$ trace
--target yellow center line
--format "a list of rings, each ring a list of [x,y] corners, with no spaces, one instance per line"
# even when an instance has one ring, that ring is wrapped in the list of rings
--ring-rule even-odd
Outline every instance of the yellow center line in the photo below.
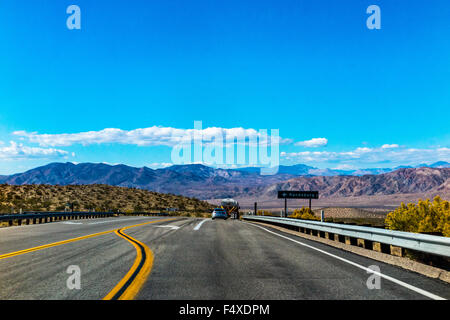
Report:
[[[48,248],[65,244],[90,238],[95,237],[106,234],[112,233],[121,229],[115,229],[93,234],[65,240],[44,245],[39,246],[18,251],[0,255],[0,260],[3,259],[28,253]],[[144,225],[164,221],[171,221],[177,218],[173,218],[171,219],[160,219],[148,222],[130,226],[123,228],[124,229],[141,226]]]
[[[135,247],[137,254],[135,261],[131,268],[115,287],[102,299],[105,300],[132,300],[138,293],[142,287],[151,271],[153,264],[154,257],[153,253],[148,246],[128,235],[124,236],[117,230],[116,234],[131,243]],[[143,250],[144,256],[142,253]]]
[[[154,257],[153,253],[148,246],[136,239],[122,232],[125,230],[130,228],[144,225],[149,223],[144,223],[133,226],[130,226],[119,229],[115,231],[116,235],[130,242],[134,247],[136,251],[136,257],[132,266],[125,276],[118,283],[102,300],[132,300],[138,293],[142,287],[151,271],[153,265]],[[176,218],[164,220],[167,221],[174,220]]]

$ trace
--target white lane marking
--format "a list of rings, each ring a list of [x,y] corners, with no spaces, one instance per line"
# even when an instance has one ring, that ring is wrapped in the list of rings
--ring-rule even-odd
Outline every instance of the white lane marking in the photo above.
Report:
[[[204,223],[209,220],[211,219],[205,219],[199,223],[195,226],[193,230],[198,231],[202,225]]]
[[[66,221],[68,222],[60,222],[63,224],[73,224],[77,225],[84,224],[81,222],[72,222]]]
[[[139,217],[141,218],[136,218],[120,219],[116,219],[104,221],[100,221],[88,223],[86,224],[90,225],[101,224],[113,222],[122,221],[142,220],[144,219],[145,220],[150,218],[148,217]]]
[[[178,226],[164,225],[159,226],[161,225],[157,225],[153,227],[167,228],[171,228],[173,230],[177,230],[181,227]]]
[[[312,246],[290,238],[269,230],[261,226],[249,223],[246,223],[262,229],[270,233],[304,246],[322,253],[342,261],[357,267],[366,271],[377,275],[385,279],[416,292],[432,299],[437,300],[447,300],[444,298],[439,296],[399,280],[381,273],[375,271],[371,269],[358,264],[349,260],[345,259]]]

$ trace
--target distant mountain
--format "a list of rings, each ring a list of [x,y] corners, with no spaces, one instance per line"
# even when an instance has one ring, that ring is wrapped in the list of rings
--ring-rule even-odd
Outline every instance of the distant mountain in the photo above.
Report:
[[[284,182],[277,183],[266,188],[263,193],[267,197],[274,197],[278,190],[318,190],[321,197],[350,197],[380,195],[403,194],[422,193],[435,191],[448,197],[450,194],[450,168],[431,168],[424,167],[420,168],[404,168],[392,172],[375,175],[353,176],[329,176],[307,177],[297,177]]]
[[[448,179],[450,172],[450,168],[439,168],[449,163],[440,162],[435,164],[437,168],[424,167],[420,168],[404,168],[389,172],[391,169],[338,170],[313,168],[305,165],[287,166],[281,166],[277,174],[268,176],[260,175],[259,168],[227,169],[217,169],[199,164],[185,165],[176,165],[163,169],[139,168],[122,165],[115,165],[88,163],[77,164],[69,163],[53,163],[21,173],[8,176],[0,176],[0,183],[5,183],[13,185],[36,184],[65,185],[80,185],[103,184],[125,187],[132,187],[164,193],[168,193],[204,199],[211,199],[233,197],[247,197],[273,196],[279,189],[306,190],[319,190],[322,197],[341,197],[367,195],[423,192],[433,190],[443,193],[448,192],[450,183]]]
[[[316,168],[302,164],[295,164],[297,165],[288,166],[280,165],[278,168],[278,174],[302,175],[311,175],[310,171],[312,170],[316,170],[318,168]],[[257,167],[244,167],[246,168],[241,168],[235,169],[233,170],[240,171],[254,173],[259,173],[261,169]]]
[[[395,169],[387,168],[378,168],[360,169],[350,170],[328,169],[329,168],[321,169],[301,164],[296,164],[298,165],[288,166],[280,165],[278,169],[278,173],[284,174],[288,174],[298,176],[326,176],[349,175],[354,175],[356,176],[368,174],[379,174],[393,171]],[[238,171],[257,173],[260,172],[260,168],[256,167],[249,167],[245,168],[234,169]]]
[[[239,193],[252,194],[271,184],[289,179],[296,176],[287,174],[280,174],[269,176],[262,176],[257,172],[248,172],[229,169],[216,169],[199,164],[185,165],[177,165],[162,169],[138,168],[122,165],[114,165],[90,163],[75,164],[71,163],[52,163],[26,172],[0,178],[0,183],[5,183],[13,185],[36,184],[64,185],[105,184],[115,186],[134,187],[159,192],[190,196],[205,199],[216,197],[229,197]]]
[[[351,175],[355,176],[370,175],[376,175],[391,172],[397,169],[383,168],[370,168],[368,169],[358,169],[351,172]]]
[[[436,168],[450,168],[450,163],[443,161],[438,161],[440,162],[436,162],[430,165],[429,167]]]

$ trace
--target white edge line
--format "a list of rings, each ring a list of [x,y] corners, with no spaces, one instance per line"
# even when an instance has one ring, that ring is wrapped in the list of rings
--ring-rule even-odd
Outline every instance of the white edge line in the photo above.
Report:
[[[199,223],[195,226],[193,230],[198,231],[202,225],[202,224],[208,220],[210,219],[205,219]]]
[[[444,298],[439,296],[399,280],[384,274],[375,271],[371,269],[358,264],[349,260],[345,259],[312,246],[295,240],[288,237],[269,230],[263,227],[251,223],[245,222],[246,223],[262,229],[268,232],[296,243],[327,255],[357,267],[366,271],[377,275],[385,279],[416,292],[429,298],[436,300],[447,300]]]

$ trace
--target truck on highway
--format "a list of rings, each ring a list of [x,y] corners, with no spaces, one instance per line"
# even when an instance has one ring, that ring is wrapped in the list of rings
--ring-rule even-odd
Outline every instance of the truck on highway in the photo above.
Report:
[[[236,200],[228,198],[229,199],[223,199],[221,202],[221,208],[222,208],[227,212],[228,216],[234,218],[234,219],[238,219],[239,217],[239,204]]]

